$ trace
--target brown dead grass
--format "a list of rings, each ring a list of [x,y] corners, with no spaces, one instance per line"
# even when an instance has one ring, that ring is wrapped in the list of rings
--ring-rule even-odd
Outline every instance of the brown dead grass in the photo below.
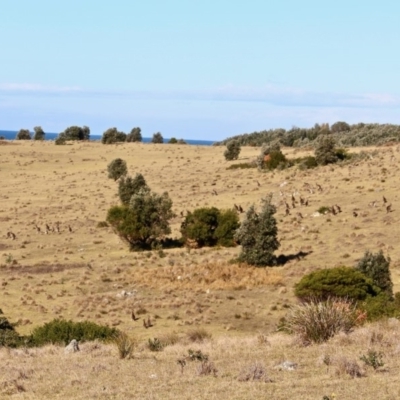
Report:
[[[33,350],[31,372],[27,381],[10,372],[2,381],[3,389],[28,398],[52,397],[79,398],[86,389],[89,397],[126,398],[132,393],[138,398],[158,398],[160,391],[171,396],[187,391],[190,385],[194,385],[192,398],[218,397],[245,398],[253,397],[287,398],[288,387],[300,398],[318,398],[333,392],[345,398],[360,398],[362,393],[377,398],[378,388],[369,391],[355,379],[332,372],[317,373],[314,363],[322,348],[276,347],[269,334],[275,330],[278,321],[295,301],[292,287],[304,274],[316,269],[355,264],[366,249],[375,252],[381,249],[392,258],[391,269],[395,291],[400,289],[400,251],[396,232],[400,222],[399,173],[400,147],[394,146],[367,150],[371,156],[352,164],[329,166],[307,171],[292,169],[263,174],[254,169],[228,170],[230,163],[223,159],[223,148],[175,145],[129,144],[108,147],[99,143],[76,143],[66,146],[56,146],[50,142],[6,142],[11,146],[0,146],[0,288],[1,308],[12,322],[19,322],[18,331],[28,334],[33,327],[58,317],[76,320],[88,320],[117,327],[145,343],[149,338],[185,336],[190,329],[204,328],[211,333],[213,346],[221,340],[226,344],[212,357],[220,379],[182,374],[175,360],[167,359],[175,351],[182,352],[178,344],[166,348],[156,360],[162,360],[160,370],[152,355],[137,354],[138,369],[117,360],[111,347],[93,351],[100,363],[98,368],[84,351],[70,364],[53,365],[60,357],[60,349],[54,348]],[[271,192],[276,205],[281,254],[289,260],[284,266],[264,269],[230,263],[238,254],[239,248],[172,249],[156,252],[131,253],[110,228],[99,228],[98,223],[105,220],[108,207],[118,203],[116,183],[107,178],[107,164],[117,157],[127,160],[130,175],[141,172],[155,192],[169,191],[177,217],[172,222],[172,236],[178,237],[183,212],[206,206],[229,208],[238,203],[245,209],[252,203],[259,204],[261,197]],[[291,382],[270,371],[271,363],[283,358],[290,358],[294,353],[297,360],[310,359]],[[237,383],[236,378],[239,371],[261,360],[272,383]],[[383,384],[382,398],[396,398],[394,384],[389,388],[384,374],[367,374],[368,383]],[[275,350],[260,349],[249,336],[260,331]],[[308,207],[297,204],[289,216],[285,216],[285,202],[291,203],[292,193],[297,201],[301,196],[309,201]],[[319,207],[339,204],[343,213],[315,216]],[[258,154],[258,148],[243,148],[238,163],[252,161]],[[95,382],[111,371],[123,377],[117,383],[110,378],[105,390]],[[352,343],[343,357],[351,364],[358,356]],[[45,390],[40,385],[53,370],[60,374]],[[290,158],[310,154],[303,150],[289,149],[284,151]],[[65,381],[66,372],[80,370],[82,364],[88,383],[76,372]],[[51,228],[60,222],[61,232],[44,234],[46,223]],[[382,200],[383,194],[393,206],[388,214]],[[5,238],[9,229],[17,235],[16,241]],[[145,329],[142,321],[150,317],[153,327]],[[41,357],[48,357],[49,368],[41,366]],[[229,354],[239,345],[244,346],[243,352]],[[135,389],[128,382],[136,382],[136,377],[141,384]],[[138,321],[131,320],[131,310],[136,312]],[[159,379],[148,378],[155,370]],[[11,351],[10,364],[18,354]],[[306,257],[297,257],[301,251]],[[254,354],[248,348],[258,349]]]

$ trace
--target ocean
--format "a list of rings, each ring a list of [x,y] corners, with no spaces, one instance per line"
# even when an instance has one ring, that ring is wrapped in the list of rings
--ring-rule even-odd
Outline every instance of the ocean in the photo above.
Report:
[[[184,139],[187,144],[192,145],[210,146],[213,145],[214,141]],[[14,140],[18,132],[14,131],[0,130],[0,136],[3,136],[7,140]],[[55,140],[59,134],[55,133],[49,133],[45,132],[45,140]],[[90,138],[91,141],[100,141],[103,135],[92,135],[91,133]],[[143,137],[142,142],[145,143],[150,143],[153,138],[147,138]],[[169,139],[164,138],[164,143],[168,143]],[[33,137],[33,132],[31,132],[31,136]]]

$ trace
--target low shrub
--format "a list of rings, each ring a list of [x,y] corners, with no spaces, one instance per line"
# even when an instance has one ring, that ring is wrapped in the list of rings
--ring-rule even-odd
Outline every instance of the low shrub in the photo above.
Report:
[[[203,342],[203,341],[211,339],[212,335],[208,331],[203,328],[196,328],[198,329],[193,329],[187,332],[187,338],[192,342]]]
[[[364,315],[361,311],[357,309],[354,303],[341,299],[330,298],[325,301],[314,301],[300,304],[292,307],[286,318],[285,323],[286,328],[292,333],[297,335],[303,344],[307,345],[311,343],[321,343],[326,341],[335,335],[340,332],[348,333],[356,326],[364,322]]]
[[[58,343],[67,345],[73,338],[80,342],[87,341],[92,341],[97,339],[102,341],[115,340],[115,338],[119,332],[115,328],[99,325],[91,321],[77,322],[69,321],[61,319],[55,319],[41,326],[35,328],[32,333],[31,338],[33,345],[39,346],[44,345],[49,343],[54,344]]]
[[[114,341],[118,349],[119,358],[123,359],[128,358],[128,359],[133,357],[133,352],[136,346],[136,341],[128,336],[125,332],[121,332],[115,336]]]
[[[243,163],[233,164],[228,167],[227,166],[227,170],[245,169],[256,168],[258,168],[257,167],[256,163],[252,162],[248,162],[250,163]]]
[[[304,276],[295,286],[295,295],[300,299],[304,301],[311,299],[317,299],[322,301],[332,297],[341,298],[357,301],[362,301],[369,297],[377,296],[380,292],[379,288],[373,285],[372,281],[359,271],[353,268],[347,267],[337,267],[329,269],[318,270]]]

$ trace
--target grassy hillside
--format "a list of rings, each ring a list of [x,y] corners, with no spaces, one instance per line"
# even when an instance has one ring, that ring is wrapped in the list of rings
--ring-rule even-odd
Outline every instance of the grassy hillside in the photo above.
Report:
[[[254,398],[288,398],[288,389],[299,398],[319,398],[333,392],[342,394],[342,398],[362,398],[361,393],[379,395],[378,385],[386,388],[382,398],[396,398],[394,373],[399,367],[395,358],[396,346],[392,343],[389,374],[369,373],[361,380],[353,380],[318,362],[324,348],[333,354],[338,342],[343,346],[343,354],[356,358],[368,349],[372,333],[361,330],[350,338],[337,338],[326,346],[300,347],[284,336],[272,336],[279,320],[294,302],[293,285],[306,273],[317,269],[343,265],[354,266],[367,249],[375,252],[381,249],[390,257],[395,292],[400,289],[398,237],[400,201],[398,196],[400,147],[363,148],[370,156],[351,164],[338,164],[305,171],[293,167],[283,171],[261,173],[255,169],[226,169],[233,164],[251,161],[259,155],[259,148],[244,147],[237,161],[225,162],[222,148],[178,145],[74,143],[66,146],[56,146],[51,142],[37,143],[7,142],[0,143],[0,227],[0,278],[1,308],[10,321],[19,323],[17,328],[20,333],[29,333],[33,327],[58,317],[76,320],[89,320],[117,327],[138,340],[138,355],[131,361],[118,360],[114,347],[87,345],[79,355],[60,364],[61,350],[51,347],[26,352],[1,350],[9,365],[14,365],[1,382],[12,382],[18,374],[26,374],[26,381],[22,382],[27,398],[46,398],[52,389],[63,398],[83,398],[87,390],[92,397],[123,398],[133,392],[137,398],[159,398],[173,395],[188,399],[188,393],[196,393],[195,398],[218,398],[229,391],[229,398],[247,398],[250,392]],[[168,190],[177,217],[172,222],[172,236],[178,236],[183,213],[205,205],[231,209],[237,203],[245,209],[272,191],[277,210],[280,251],[288,261],[281,267],[261,269],[229,263],[239,253],[239,248],[170,249],[159,252],[131,253],[110,228],[98,228],[99,222],[104,221],[109,207],[118,203],[116,183],[107,178],[107,165],[117,157],[126,160],[130,174],[142,173],[151,189],[159,193]],[[155,356],[143,347],[149,338],[172,334],[185,337],[188,331],[204,327],[213,337],[200,347],[210,355],[219,371],[219,378],[197,376],[192,363],[182,375],[175,358],[193,345],[182,340]],[[258,360],[262,360],[275,383],[238,383],[235,376],[243,366]],[[88,382],[80,376],[57,381],[54,371],[68,366],[68,371],[82,367]],[[297,372],[271,370],[275,364],[288,358],[302,366]],[[308,199],[308,206],[298,204],[285,216],[285,202],[291,203],[291,197]],[[337,215],[315,213],[323,206],[329,207],[336,204],[343,210]],[[307,151],[285,148],[284,153],[288,158],[308,155]],[[52,227],[59,221],[62,233],[46,232],[46,224]],[[145,330],[141,319],[151,317],[154,327]],[[391,329],[379,326],[384,339],[378,339],[382,346]],[[270,346],[258,344],[264,335],[274,343]],[[46,389],[40,385],[46,375],[53,383]],[[16,241],[6,238],[8,230],[16,234]],[[140,321],[131,321],[131,310],[138,314]],[[383,197],[392,205],[392,212],[387,212]],[[18,362],[26,362],[27,367],[17,368]],[[300,252],[306,253],[305,257],[296,257]],[[109,383],[102,378],[107,372]],[[47,360],[45,369],[41,358]]]

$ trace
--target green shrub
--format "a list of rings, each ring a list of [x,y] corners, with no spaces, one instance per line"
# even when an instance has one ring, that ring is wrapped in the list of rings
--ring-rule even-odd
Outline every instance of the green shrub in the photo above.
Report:
[[[298,164],[299,169],[301,170],[305,170],[315,168],[318,166],[317,162],[315,157],[311,156],[306,156],[308,157],[299,158],[294,160],[295,164]]]
[[[67,142],[65,138],[61,136],[60,136],[56,138],[55,141],[55,145],[66,145],[67,143]]]
[[[375,370],[376,370],[384,365],[383,358],[383,353],[379,352],[375,350],[369,349],[366,355],[361,355],[360,360],[364,362],[366,365],[370,366]]]
[[[272,198],[271,194],[262,200],[262,204],[261,211],[257,213],[253,204],[246,213],[245,218],[240,227],[236,232],[235,239],[241,244],[242,248],[238,260],[252,265],[259,266],[276,265],[276,257],[272,254],[279,248],[280,244],[277,237],[278,233],[277,222],[274,216],[276,212],[276,208],[271,202]]]
[[[229,210],[222,211],[214,207],[203,207],[188,213],[181,225],[181,233],[184,241],[189,239],[196,242],[199,247],[206,246],[213,246],[217,244],[223,246],[234,246],[234,234],[239,225],[239,219],[236,212]]]
[[[65,131],[61,132],[58,137],[63,139],[67,141],[78,140],[89,140],[90,138],[90,128],[86,126],[81,127],[77,126],[71,126],[67,128],[66,127]]]
[[[400,318],[400,302],[396,299],[391,298],[385,293],[381,293],[377,296],[367,298],[360,306],[361,309],[366,312],[367,317],[368,321],[373,321],[378,320],[384,318]],[[399,293],[396,293],[397,297],[399,297]]]
[[[78,322],[69,321],[61,319],[55,319],[47,323],[34,329],[31,336],[32,343],[37,346],[41,346],[49,343],[53,344],[58,343],[67,345],[72,339],[76,339],[78,341],[92,341],[97,339],[103,341],[113,340],[117,336],[118,332],[115,328],[111,328],[106,326],[102,326],[90,321]]]
[[[158,352],[163,350],[164,348],[163,344],[162,343],[159,339],[155,338],[153,339],[148,339],[148,349],[153,352]]]
[[[228,167],[227,166],[227,170],[245,169],[255,168],[258,166],[253,162],[247,162],[249,163],[245,163],[233,164]]]
[[[33,139],[36,140],[44,140],[45,138],[45,133],[41,127],[39,126],[34,127],[34,129],[35,133]]]
[[[296,334],[305,345],[312,343],[321,343],[326,341],[339,332],[349,333],[359,323],[360,312],[352,302],[343,300],[329,298],[325,301],[306,302],[292,307],[285,320],[285,326],[291,333]]]
[[[385,258],[381,249],[378,253],[374,254],[368,251],[366,251],[364,255],[355,268],[366,276],[372,279],[373,283],[377,286],[391,298],[393,298],[393,285],[389,268],[390,264],[390,258]]]
[[[137,127],[136,127],[131,130],[131,131],[126,137],[126,141],[129,142],[142,142],[141,128]]]
[[[170,139],[168,143],[171,144],[177,144],[178,142],[176,138],[174,137],[170,138]]]
[[[127,139],[127,135],[123,132],[118,131],[117,128],[113,127],[115,128],[110,128],[105,131],[102,136],[101,142],[104,144],[112,144],[120,142],[125,142]]]
[[[4,315],[0,308],[0,346],[15,348],[20,346],[24,344],[24,338],[22,337],[16,332],[14,327],[8,320]]]
[[[278,169],[282,169],[286,168],[291,165],[281,150],[277,151],[273,151],[269,153],[269,159],[266,161],[264,161],[264,169],[271,170]]]
[[[108,178],[113,179],[116,181],[123,176],[127,175],[127,165],[125,161],[120,158],[118,158],[111,161],[111,163],[107,165],[108,174]]]
[[[304,276],[295,286],[295,295],[300,299],[304,301],[311,299],[317,299],[322,301],[332,297],[363,301],[369,296],[377,296],[380,291],[373,283],[371,279],[368,279],[365,275],[353,268],[347,267],[337,267],[335,268],[327,269],[315,271]]]

